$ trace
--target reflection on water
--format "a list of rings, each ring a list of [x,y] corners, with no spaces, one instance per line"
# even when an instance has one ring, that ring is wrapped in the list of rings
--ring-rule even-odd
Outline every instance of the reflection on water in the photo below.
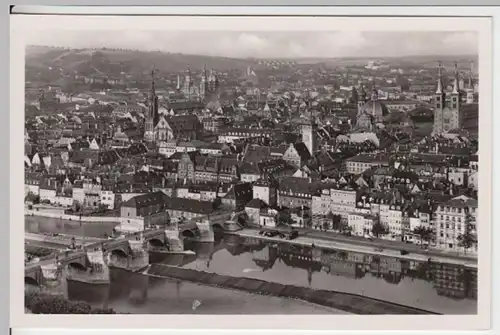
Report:
[[[266,296],[254,295],[245,292],[231,291],[213,287],[199,285],[186,282],[151,277],[116,269],[111,269],[111,284],[98,286],[75,282],[68,282],[68,297],[73,300],[86,301],[96,307],[111,308],[120,313],[147,314],[295,314],[340,314],[340,311],[299,301]]]
[[[226,236],[214,244],[192,243],[186,247],[196,252],[198,259],[186,263],[183,267],[235,276],[242,276],[293,285],[306,286],[314,288],[347,292],[390,301],[446,314],[475,314],[477,309],[477,270],[446,264],[411,261],[396,258],[336,250],[330,250],[285,244],[269,243],[261,240],[234,236]]]
[[[265,242],[261,240],[228,235],[217,238],[215,243],[186,242],[186,248],[195,251],[196,255],[176,255],[150,254],[150,263],[161,263],[233,276],[253,278],[286,284],[358,294],[446,314],[475,314],[477,310],[477,271],[454,265],[411,261],[360,253],[340,251]],[[88,301],[95,304],[107,304],[120,312],[141,313],[323,313],[332,311],[314,309],[311,305],[282,299],[252,295],[241,292],[229,291],[182,282],[160,279],[118,270],[111,270],[111,285],[100,287],[79,283],[68,284],[68,294],[71,299]],[[26,217],[26,230],[33,232],[58,232],[71,234],[81,230],[77,222],[58,223],[52,219]],[[101,236],[112,231],[113,224],[90,224],[85,228],[87,236]],[[201,305],[192,311],[193,300],[200,300]]]

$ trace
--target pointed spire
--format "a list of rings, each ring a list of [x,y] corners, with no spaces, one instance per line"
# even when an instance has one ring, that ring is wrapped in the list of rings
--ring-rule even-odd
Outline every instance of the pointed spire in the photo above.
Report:
[[[438,62],[438,76],[437,87],[436,94],[443,94],[443,90],[442,73],[442,66],[441,62]]]
[[[469,78],[468,85],[470,89],[473,89],[473,75],[474,67],[474,63],[472,60],[470,66]]]
[[[460,87],[459,86],[459,80],[458,65],[456,61],[455,63],[455,75],[453,87],[453,94],[459,94]]]
[[[152,78],[151,91],[152,95],[156,94],[155,93],[155,69],[154,66],[151,72],[151,80]]]

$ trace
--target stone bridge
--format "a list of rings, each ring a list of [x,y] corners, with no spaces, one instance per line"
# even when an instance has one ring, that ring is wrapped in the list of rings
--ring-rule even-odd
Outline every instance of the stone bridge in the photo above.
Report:
[[[203,241],[205,236],[213,234],[213,230],[224,231],[233,231],[241,229],[242,227],[238,220],[240,216],[246,215],[245,211],[231,212],[233,211],[221,211],[213,214],[201,216],[193,218],[182,224],[179,224],[179,229],[183,237],[201,237]]]
[[[171,230],[155,229],[125,235],[114,239],[103,240],[86,243],[76,249],[59,250],[57,254],[44,259],[39,259],[38,262],[25,264],[25,283],[43,285],[50,281],[58,281],[63,271],[67,278],[85,282],[109,282],[109,267],[122,268],[131,271],[137,271],[149,265],[149,249],[175,250],[184,250],[183,240],[179,237],[179,229]],[[42,235],[44,239],[35,239],[32,233],[25,237],[29,240],[37,240],[43,242],[60,244],[63,248],[67,243],[60,243],[62,237]],[[65,236],[71,240],[71,236]]]
[[[51,281],[58,281],[64,272],[66,278],[84,282],[96,283],[109,282],[109,267],[122,268],[131,271],[138,271],[149,265],[149,251],[154,251],[160,249],[164,251],[177,251],[184,250],[184,238],[194,238],[202,241],[213,242],[213,229],[232,230],[242,229],[240,224],[236,222],[238,217],[245,211],[239,212],[222,212],[207,216],[199,217],[166,229],[149,229],[144,231],[129,233],[113,239],[107,239],[85,238],[68,235],[55,236],[36,234],[25,234],[26,241],[37,241],[43,243],[58,244],[63,247],[71,245],[72,238],[81,241],[80,249],[70,250],[59,250],[58,254],[38,262],[25,264],[25,283],[43,285]]]

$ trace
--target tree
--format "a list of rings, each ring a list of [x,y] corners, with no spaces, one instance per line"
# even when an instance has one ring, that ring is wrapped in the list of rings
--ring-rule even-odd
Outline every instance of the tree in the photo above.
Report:
[[[37,292],[25,292],[25,307],[30,310],[34,314],[116,314],[112,309],[92,308],[92,306],[85,302],[67,300],[63,296],[50,294],[51,293]]]
[[[387,227],[382,224],[378,221],[377,222],[373,224],[372,230],[372,234],[376,237],[378,238],[381,235],[385,235],[389,233],[389,231]]]
[[[331,226],[333,230],[341,231],[343,227],[342,224],[341,216],[337,214],[333,214],[331,211],[327,214],[327,218],[331,221]]]
[[[467,250],[477,244],[477,237],[475,233],[473,232],[475,231],[474,224],[475,220],[470,213],[467,213],[465,219],[464,233],[457,236],[458,244],[459,246],[464,248],[464,254],[466,254]]]
[[[278,222],[279,224],[290,225],[293,223],[291,216],[289,212],[290,211],[283,210],[279,212],[278,217]]]
[[[414,229],[413,233],[419,236],[420,238],[421,246],[423,246],[423,241],[430,241],[433,232],[430,228],[422,226],[419,226]]]

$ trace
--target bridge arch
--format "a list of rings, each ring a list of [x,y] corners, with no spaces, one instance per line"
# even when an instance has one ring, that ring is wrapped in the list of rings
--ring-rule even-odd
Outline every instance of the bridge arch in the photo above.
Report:
[[[168,244],[158,238],[152,238],[148,240],[149,245],[153,247],[164,247]]]
[[[181,233],[183,237],[192,238],[196,237],[196,233],[193,230],[189,229],[183,229]]]
[[[112,256],[127,258],[128,256],[127,252],[120,248],[115,248],[117,249],[113,249],[110,251]]]
[[[37,279],[31,276],[25,276],[24,281],[25,279],[25,285],[40,286],[40,284]]]
[[[82,263],[75,261],[71,261],[67,266],[70,268],[76,269],[81,271],[85,271],[86,269],[85,265],[81,264]]]
[[[212,222],[211,227],[214,232],[218,232],[219,233],[224,231],[223,225],[221,223],[215,222],[217,223],[213,223]]]

